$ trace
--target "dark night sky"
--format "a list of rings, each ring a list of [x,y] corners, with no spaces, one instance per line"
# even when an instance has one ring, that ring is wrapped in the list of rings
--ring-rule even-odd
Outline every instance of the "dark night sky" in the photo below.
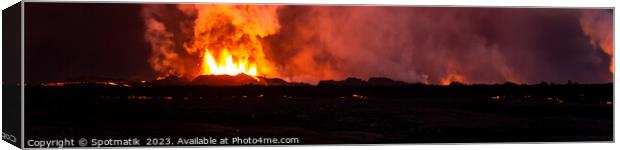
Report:
[[[282,71],[283,79],[294,79],[304,75],[324,79],[327,75],[318,73],[302,74],[308,70],[331,71],[338,80],[348,76],[362,77],[385,76],[403,81],[437,83],[444,77],[454,73],[462,74],[471,82],[504,82],[512,73],[526,83],[574,81],[592,83],[611,82],[613,76],[608,69],[611,59],[600,47],[592,46],[590,38],[582,32],[580,21],[580,9],[511,9],[449,8],[365,7],[319,7],[289,6],[279,9],[280,33],[267,37],[265,42],[265,53]],[[55,81],[66,80],[79,77],[103,77],[129,79],[153,79],[160,75],[148,63],[152,50],[145,38],[145,25],[140,4],[115,4],[27,3],[25,13],[26,21],[25,46],[26,52],[26,82]],[[164,14],[180,14],[178,10],[170,10],[154,15],[170,29],[177,41],[187,39],[173,27],[179,26],[180,18]],[[311,63],[293,64],[300,54],[310,57]],[[317,81],[310,79],[302,81]]]
[[[64,80],[79,77],[102,77],[132,79],[157,77],[147,62],[151,50],[143,39],[144,27],[143,20],[140,15],[140,5],[134,4],[78,4],[56,3],[27,3],[25,11],[26,25],[25,39],[26,55],[26,80],[31,82]]]

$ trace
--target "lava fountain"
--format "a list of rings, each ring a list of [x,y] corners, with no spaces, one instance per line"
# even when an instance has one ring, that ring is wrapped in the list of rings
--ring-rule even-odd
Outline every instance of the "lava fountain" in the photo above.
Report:
[[[202,75],[233,75],[243,74],[253,76],[278,77],[273,63],[267,59],[263,50],[263,40],[266,36],[277,34],[280,28],[277,11],[280,6],[272,5],[239,5],[182,4],[174,6],[172,11],[169,6],[153,5],[146,5],[143,10],[143,14],[147,27],[146,38],[154,49],[150,61],[154,69],[164,75],[174,75],[188,79],[192,79]],[[179,16],[171,16],[166,14],[175,14],[183,14]]]
[[[216,59],[210,51],[206,50],[203,57],[202,67],[201,73],[204,75],[231,75],[244,74],[253,76],[257,76],[257,67],[256,63],[252,62],[248,62],[248,56],[234,58],[230,53],[229,50],[225,49],[220,52],[220,59]]]

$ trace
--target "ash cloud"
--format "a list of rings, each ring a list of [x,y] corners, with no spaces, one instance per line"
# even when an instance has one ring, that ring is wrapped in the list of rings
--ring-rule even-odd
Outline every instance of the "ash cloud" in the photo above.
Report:
[[[590,37],[591,44],[595,49],[596,47],[600,48],[613,59],[613,15],[611,11],[584,10],[583,9],[580,21],[583,31],[586,35]],[[612,74],[614,70],[613,66],[614,66],[613,60],[609,69]]]
[[[152,5],[144,5],[141,10],[141,14],[144,20],[145,28],[145,33],[144,38],[151,48],[150,58],[148,59],[149,63],[153,69],[161,74],[160,76],[166,76],[171,75],[183,77],[187,75],[200,71],[195,69],[198,66],[194,65],[201,59],[194,57],[186,51],[184,49],[183,42],[191,40],[192,36],[191,26],[192,26],[195,16],[187,15],[177,9],[177,5],[170,5],[154,4]]]
[[[276,12],[278,5],[241,5],[219,4],[196,4],[156,5],[143,5],[141,14],[146,28],[144,38],[151,48],[151,54],[149,60],[151,67],[163,77],[173,75],[190,80],[206,72],[203,68],[205,64],[201,64],[208,50],[216,55],[222,53],[230,53],[238,58],[242,58],[247,61],[248,67],[252,65],[260,65],[261,75],[277,76],[276,72],[271,71],[270,62],[265,60],[260,39],[278,31],[279,25]]]
[[[472,83],[500,83],[504,82],[529,83],[548,82],[563,83],[569,80],[585,83],[612,82],[613,74],[609,69],[613,56],[606,47],[613,47],[593,34],[592,30],[582,29],[587,26],[604,27],[611,26],[611,22],[599,21],[589,21],[584,18],[584,10],[576,9],[530,8],[446,8],[397,7],[342,6],[286,6],[278,10],[281,27],[279,32],[264,39],[266,57],[275,63],[283,79],[315,83],[321,80],[351,77],[365,78],[377,76],[389,77],[398,80],[436,84],[443,84],[453,81]],[[605,15],[593,15],[604,18],[599,20],[611,19],[612,10],[587,10],[587,12]],[[611,29],[601,29],[594,33],[612,33]]]
[[[385,77],[408,82],[417,82],[431,84],[446,84],[453,81],[468,83],[496,83],[511,82],[528,84],[543,82],[565,83],[569,80],[582,83],[599,83],[612,82],[613,74],[613,46],[612,23],[613,9],[511,8],[413,7],[378,6],[316,6],[286,5],[277,7],[277,14],[268,13],[272,17],[278,18],[279,29],[266,36],[260,37],[265,58],[273,70],[270,77],[282,78],[288,81],[316,84],[321,80],[340,80],[350,77],[366,79],[373,77]],[[179,5],[144,5],[142,13],[146,28],[145,40],[151,45],[151,56],[149,60],[152,68],[163,76],[172,75],[191,78],[200,73],[201,55],[186,48],[194,38],[196,14],[187,13]]]

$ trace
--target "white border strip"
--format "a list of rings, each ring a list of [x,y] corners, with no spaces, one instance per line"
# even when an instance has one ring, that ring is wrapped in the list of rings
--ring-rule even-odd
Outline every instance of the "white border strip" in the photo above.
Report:
[[[25,11],[25,4],[22,0],[21,5],[21,24],[21,32],[20,36],[21,40],[21,58],[20,62],[21,70],[20,76],[21,76],[20,86],[21,90],[20,95],[21,93],[21,110],[20,108],[21,114],[21,143],[21,148],[24,148],[25,138],[25,119],[25,110],[24,112],[25,104],[25,74],[25,47],[24,49],[25,43],[25,37],[24,39],[25,33],[25,25],[24,27]]]
[[[466,1],[458,0],[409,0],[405,2],[397,0],[358,0],[354,1],[338,0],[209,0],[209,2],[222,3],[263,3],[267,4],[271,3],[292,4],[320,4],[367,5],[379,5],[432,6],[480,6],[484,7],[489,6],[504,7],[573,7],[577,8],[592,7],[596,7],[615,8],[617,2],[610,0],[564,0],[560,1],[536,0],[515,0],[511,1],[481,0]],[[611,144],[593,143],[531,144],[487,144],[479,143],[465,146],[463,145],[440,144],[418,145],[404,145],[365,147],[371,149],[379,149],[383,150],[390,149],[403,149],[410,148],[433,149],[535,149],[566,149],[570,150],[577,149],[612,149],[612,147],[618,147],[618,143]],[[34,0],[24,0],[27,2],[82,2],[95,3],[99,2],[104,3],[181,3],[185,2],[193,3],[200,2],[204,3],[206,0],[103,0],[56,0],[52,1]],[[22,146],[23,148],[24,130],[24,90],[23,86],[24,82],[24,39],[24,6],[22,2],[22,19],[21,23],[22,45],[22,67],[21,65],[22,77]],[[335,146],[324,145],[322,146],[316,145],[305,147],[303,146],[295,148],[302,149],[314,149],[318,148],[335,149],[356,149],[360,146]],[[1,0],[2,10],[20,1],[18,0]],[[253,147],[251,149],[284,149],[292,147]],[[249,149],[251,147],[226,147],[226,149]],[[13,147],[6,143],[1,145],[2,149]],[[615,110],[620,104],[614,102],[614,113],[618,113]],[[614,85],[614,95],[620,91]],[[614,126],[618,126],[617,121],[614,116]],[[616,15],[614,15],[614,29],[616,25],[615,20]],[[614,38],[614,43],[618,43],[618,39]],[[614,128],[614,133],[618,132],[617,128]],[[614,74],[614,83],[617,82]],[[136,148],[148,148],[146,147],[133,147]],[[618,32],[614,30],[614,33]]]
[[[486,0],[465,1],[461,0],[409,0],[405,1],[393,0],[23,0],[29,2],[85,2],[93,3],[91,2],[119,3],[146,3],[151,2],[162,3],[203,3],[207,2],[212,3],[256,3],[275,4],[273,3],[282,4],[333,4],[360,5],[358,4],[367,5],[407,5],[430,6],[489,6],[532,7],[530,6],[539,7],[541,6],[546,7],[610,7],[610,5],[615,5],[616,1],[610,0],[588,0],[584,2],[583,0],[565,0],[559,1],[537,0],[514,0],[510,1]]]

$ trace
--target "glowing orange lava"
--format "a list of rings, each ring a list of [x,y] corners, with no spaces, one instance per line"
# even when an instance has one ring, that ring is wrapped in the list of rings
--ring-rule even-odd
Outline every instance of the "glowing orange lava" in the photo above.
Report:
[[[207,75],[211,74],[214,75],[231,75],[233,76],[239,74],[244,74],[254,76],[258,76],[256,63],[249,61],[248,57],[238,56],[234,57],[227,49],[223,49],[220,54],[217,60],[210,51],[206,50],[203,57],[202,67],[201,73]]]

